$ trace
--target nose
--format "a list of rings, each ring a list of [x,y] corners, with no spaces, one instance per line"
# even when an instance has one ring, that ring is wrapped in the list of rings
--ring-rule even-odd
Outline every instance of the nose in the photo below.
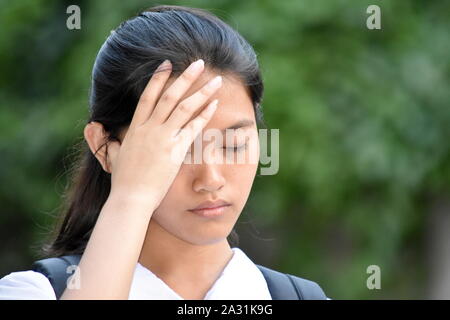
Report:
[[[213,164],[203,163],[201,164],[195,164],[195,177],[193,183],[193,190],[196,192],[215,192],[221,189],[225,184],[225,179],[221,171],[221,164]]]

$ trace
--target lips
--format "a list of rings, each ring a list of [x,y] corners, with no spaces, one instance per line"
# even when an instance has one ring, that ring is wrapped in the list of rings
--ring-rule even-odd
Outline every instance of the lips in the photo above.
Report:
[[[200,204],[196,207],[192,209],[189,209],[189,211],[192,211],[206,209],[212,209],[224,206],[228,206],[231,205],[231,204],[221,199],[214,201],[207,201]]]

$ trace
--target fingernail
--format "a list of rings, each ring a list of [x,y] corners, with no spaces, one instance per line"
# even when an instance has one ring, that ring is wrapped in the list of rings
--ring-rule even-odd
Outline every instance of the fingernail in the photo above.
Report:
[[[221,76],[217,76],[206,85],[207,89],[214,89],[220,86],[220,85],[222,81],[222,77]]]
[[[216,99],[212,101],[207,107],[205,113],[206,113],[206,117],[207,116],[213,115],[211,114],[216,110],[218,103],[218,99]]]
[[[155,72],[160,71],[165,68],[171,67],[171,63],[170,60],[167,59],[163,61],[164,62],[160,64],[156,70],[157,71]]]
[[[187,70],[189,72],[194,73],[200,70],[204,65],[204,62],[201,58],[190,65]]]

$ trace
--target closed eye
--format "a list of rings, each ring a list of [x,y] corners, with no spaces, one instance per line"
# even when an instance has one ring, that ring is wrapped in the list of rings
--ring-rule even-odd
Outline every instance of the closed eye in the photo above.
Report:
[[[248,145],[248,143],[247,143],[245,144],[244,144],[240,146],[224,147],[223,146],[224,151],[225,149],[227,150],[231,150],[235,152],[245,149]],[[191,154],[191,150],[190,148],[187,152],[187,154]]]
[[[222,148],[224,149],[233,150],[235,152],[242,150],[246,148],[248,144],[246,142],[246,144],[239,146],[227,147]]]

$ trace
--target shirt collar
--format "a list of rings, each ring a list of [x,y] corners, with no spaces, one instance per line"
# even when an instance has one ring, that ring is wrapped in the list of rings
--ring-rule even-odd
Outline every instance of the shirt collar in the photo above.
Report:
[[[207,292],[204,298],[206,300],[267,300],[271,299],[267,284],[260,270],[240,248],[232,247],[233,255],[218,278]],[[152,299],[173,300],[180,300],[184,299],[165,283],[150,270],[146,268],[138,262],[135,271],[129,295],[130,300],[137,299],[154,300]]]

